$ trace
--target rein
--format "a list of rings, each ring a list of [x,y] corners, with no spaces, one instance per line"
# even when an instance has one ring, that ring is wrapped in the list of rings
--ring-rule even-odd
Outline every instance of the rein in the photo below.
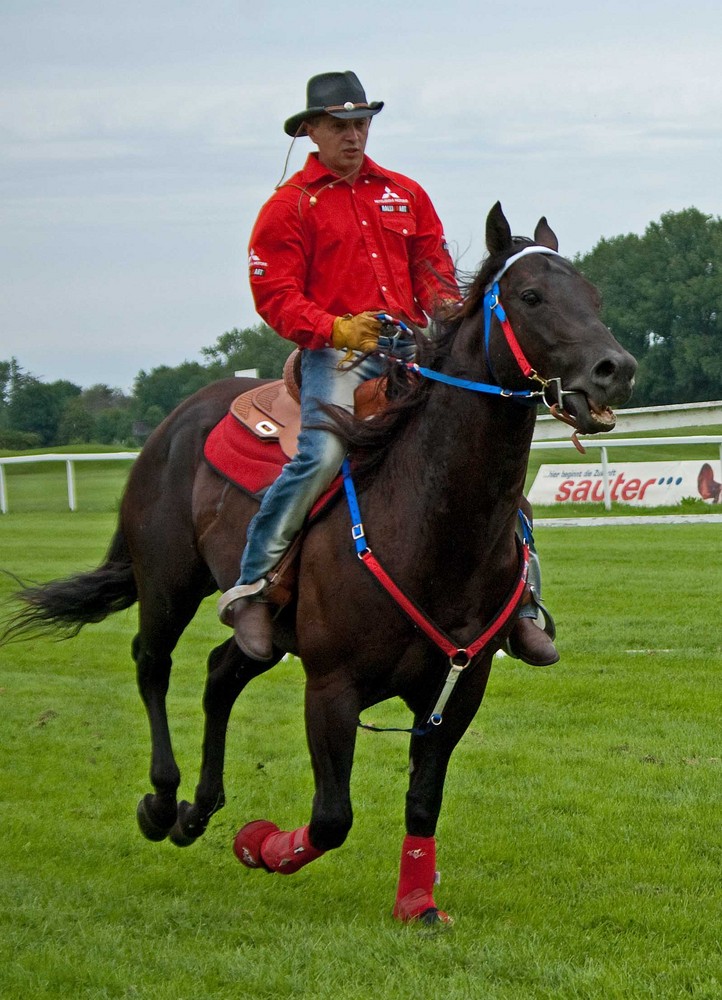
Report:
[[[406,730],[415,735],[425,735],[442,722],[444,709],[459,676],[472,663],[473,659],[489,645],[508,622],[521,600],[528,575],[530,541],[528,526],[525,519],[521,518],[523,539],[520,545],[519,568],[516,581],[500,610],[477,637],[467,647],[461,647],[433,622],[393,580],[375,557],[367,543],[349,460],[345,458],[342,470],[347,501],[352,522],[351,533],[358,557],[400,608],[440,651],[448,657],[450,669],[440,693],[430,713],[425,727]],[[359,723],[361,727],[377,731],[381,730]]]

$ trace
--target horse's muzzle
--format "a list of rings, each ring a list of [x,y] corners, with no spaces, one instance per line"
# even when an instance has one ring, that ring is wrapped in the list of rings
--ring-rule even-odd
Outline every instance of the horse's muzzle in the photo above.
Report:
[[[637,363],[633,356],[624,350],[610,352],[604,359],[595,363],[590,374],[591,390],[586,393],[592,399],[600,402],[607,406],[615,406],[624,405],[630,398],[634,384],[637,367]]]

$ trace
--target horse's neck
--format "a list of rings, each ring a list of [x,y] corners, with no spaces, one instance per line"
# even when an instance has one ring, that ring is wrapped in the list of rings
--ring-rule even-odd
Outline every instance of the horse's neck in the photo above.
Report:
[[[518,558],[514,536],[534,422],[534,413],[510,401],[480,396],[467,390],[442,387],[431,392],[428,402],[388,450],[387,457],[364,492],[361,505],[368,543],[399,585],[424,608],[425,613],[449,632],[478,631],[479,622],[490,620],[502,604],[516,577]]]
[[[378,498],[387,497],[389,507],[394,507],[409,530],[416,530],[421,538],[439,540],[439,544],[452,549],[459,547],[476,551],[481,545],[487,553],[498,535],[500,543],[508,545],[508,524],[514,520],[522,493],[535,417],[534,412],[511,401],[460,389],[435,386],[424,409],[391,449],[376,486]]]

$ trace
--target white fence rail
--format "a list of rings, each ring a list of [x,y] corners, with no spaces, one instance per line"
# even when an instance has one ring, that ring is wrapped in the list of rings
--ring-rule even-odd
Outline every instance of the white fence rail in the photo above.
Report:
[[[616,411],[615,434],[628,434],[673,429],[722,425],[722,401],[710,401],[710,402],[692,403],[636,408],[625,408]],[[540,412],[535,426],[534,439],[539,441],[553,439],[559,432],[558,422],[551,414]]]
[[[611,484],[608,470],[610,450],[617,448],[707,444],[717,445],[722,463],[722,435],[698,435],[694,436],[673,436],[642,438],[583,438],[584,449],[596,448],[600,449],[603,478],[604,504],[607,510],[611,510]],[[5,472],[6,465],[46,462],[65,462],[69,509],[74,512],[77,508],[74,464],[78,462],[99,461],[134,460],[139,452],[121,452],[117,453],[74,454],[51,454],[0,458],[0,513],[8,513],[7,486]],[[566,449],[575,447],[571,439],[533,441],[531,445],[532,450]]]
[[[75,462],[88,461],[99,461],[134,460],[139,452],[121,452],[102,454],[51,454],[28,456],[0,457],[0,513],[4,514],[8,512],[7,489],[5,466],[41,462],[65,462],[67,483],[69,509],[74,512],[77,508],[75,478]]]

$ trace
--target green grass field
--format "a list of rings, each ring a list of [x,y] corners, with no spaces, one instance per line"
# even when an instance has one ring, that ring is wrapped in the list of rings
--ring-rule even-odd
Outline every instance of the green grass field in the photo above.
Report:
[[[302,724],[303,673],[291,659],[253,683],[239,700],[231,721],[226,778],[228,803],[199,842],[186,850],[145,842],[135,827],[135,804],[148,789],[148,733],[128,654],[136,618],[132,609],[65,642],[33,641],[0,649],[2,854],[0,954],[3,998],[143,998],[169,1000],[302,997],[335,1000],[432,996],[491,1000],[677,998],[716,1000],[722,995],[722,825],[720,816],[722,663],[718,524],[538,529],[548,600],[557,618],[561,663],[548,671],[497,659],[484,703],[452,760],[438,836],[439,903],[457,918],[452,931],[433,935],[391,920],[403,823],[407,744],[405,736],[360,733],[352,788],[357,819],[346,844],[289,879],[248,871],[237,863],[229,847],[237,827],[261,815],[287,827],[307,822],[313,789]],[[10,514],[0,519],[0,567],[33,581],[91,568],[101,559],[112,530],[122,474],[110,464],[78,484],[82,511],[68,514],[62,503],[21,511],[13,483]],[[179,646],[168,704],[186,797],[197,781],[202,720],[200,703],[208,649],[227,635],[208,600]],[[369,722],[408,724],[404,708],[394,701],[368,712]],[[10,578],[0,578],[2,595],[14,589]]]

